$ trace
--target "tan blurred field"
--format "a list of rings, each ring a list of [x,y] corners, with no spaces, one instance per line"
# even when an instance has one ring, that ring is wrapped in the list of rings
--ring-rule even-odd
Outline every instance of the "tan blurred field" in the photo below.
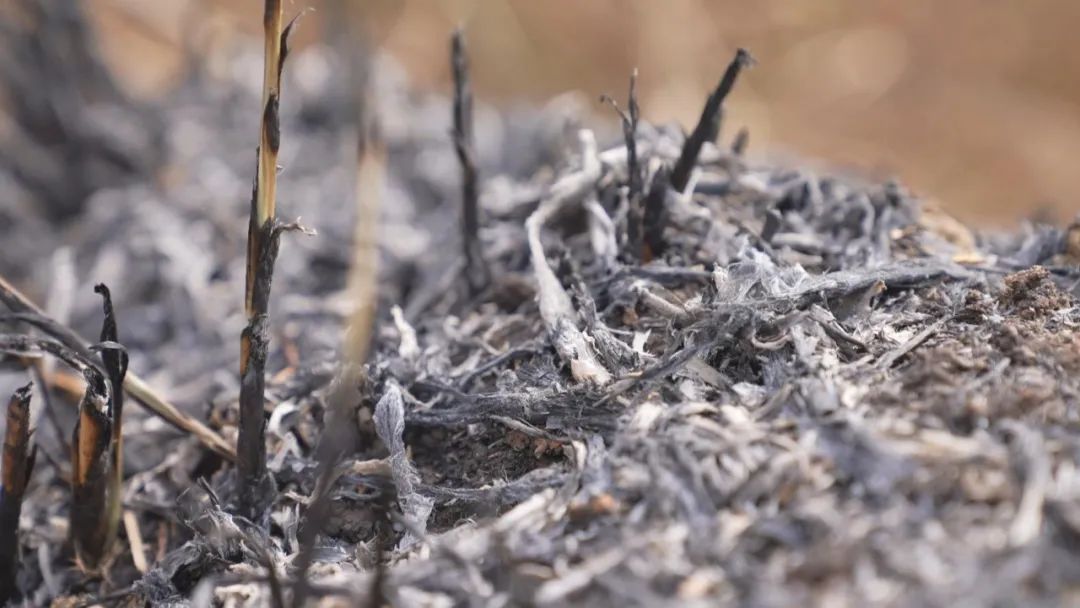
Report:
[[[319,37],[328,19],[357,29],[364,23],[378,44],[404,63],[419,88],[448,88],[447,35],[458,22],[467,27],[479,94],[489,101],[540,100],[568,90],[623,95],[630,69],[639,67],[643,114],[652,121],[678,120],[692,126],[705,96],[738,45],[750,48],[760,65],[741,80],[728,108],[727,133],[744,124],[751,128],[752,149],[760,154],[790,151],[840,166],[856,167],[882,177],[895,176],[965,220],[988,226],[1048,212],[1065,220],[1080,212],[1080,174],[1073,168],[1080,155],[1080,54],[1074,34],[1080,23],[1080,3],[1075,0],[975,0],[880,2],[841,0],[736,2],[695,0],[400,1],[296,0],[286,5],[289,12],[316,8],[304,23],[302,41]],[[130,89],[148,96],[165,90],[182,70],[184,45],[212,51],[260,29],[261,3],[254,0],[179,0],[167,3],[142,0],[88,0],[105,35],[107,54]]]

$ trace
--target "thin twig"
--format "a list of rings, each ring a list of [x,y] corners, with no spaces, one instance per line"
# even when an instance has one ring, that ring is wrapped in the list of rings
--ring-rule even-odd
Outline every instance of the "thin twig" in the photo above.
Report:
[[[479,200],[478,177],[474,139],[472,94],[463,31],[459,27],[452,36],[451,49],[451,60],[454,83],[453,119],[454,125],[453,137],[455,148],[462,170],[462,231],[465,262],[465,275],[471,290],[475,294],[488,283],[489,275],[479,239]]]
[[[715,89],[708,98],[695,128],[684,144],[679,158],[672,172],[671,185],[680,193],[684,191],[688,183],[692,170],[696,166],[701,149],[706,141],[715,141],[719,132],[722,104],[732,89],[741,70],[753,64],[753,57],[744,49],[740,48]]]

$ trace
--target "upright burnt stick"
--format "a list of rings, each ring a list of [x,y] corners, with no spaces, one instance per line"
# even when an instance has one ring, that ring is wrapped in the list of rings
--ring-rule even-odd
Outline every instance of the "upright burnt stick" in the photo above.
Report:
[[[451,45],[451,61],[454,83],[453,121],[454,125],[453,137],[455,148],[462,170],[462,231],[466,278],[470,288],[475,293],[485,285],[489,277],[479,240],[479,192],[473,126],[473,114],[472,99],[463,31],[459,28],[453,33]]]
[[[643,246],[645,213],[643,206],[643,189],[642,174],[638,156],[636,136],[640,113],[636,92],[637,72],[636,67],[631,74],[628,93],[627,108],[624,112],[612,97],[605,95],[601,97],[601,101],[608,103],[620,116],[627,154],[628,191],[627,195],[629,206],[627,217],[627,243],[632,256],[648,262]]]
[[[702,147],[706,141],[714,141],[718,135],[723,102],[732,89],[741,70],[752,65],[753,59],[747,50],[740,48],[715,89],[710,95],[707,100],[698,123],[684,144],[679,158],[671,173],[671,185],[677,192],[683,192],[688,184],[693,169],[696,165]]]
[[[288,37],[296,19],[282,31],[282,0],[266,0],[264,7],[264,72],[262,116],[256,176],[252,196],[248,233],[245,302],[245,311],[248,322],[242,334],[240,369],[241,378],[239,431],[237,445],[238,487],[239,507],[242,515],[258,519],[266,499],[266,463],[264,401],[265,366],[268,344],[268,306],[274,265],[277,255],[280,232],[285,228],[275,218],[277,160],[280,143],[279,109],[280,79],[284,61],[288,53]]]
[[[119,346],[118,326],[109,288],[104,284],[97,284],[93,290],[103,297],[103,322],[100,334],[102,362],[111,387],[110,394],[110,406],[111,438],[109,462],[110,473],[107,485],[106,512],[102,514],[104,518],[105,536],[105,546],[102,551],[106,551],[116,536],[122,511],[123,451],[122,418],[124,401],[123,387],[128,365],[128,356],[125,350]]]

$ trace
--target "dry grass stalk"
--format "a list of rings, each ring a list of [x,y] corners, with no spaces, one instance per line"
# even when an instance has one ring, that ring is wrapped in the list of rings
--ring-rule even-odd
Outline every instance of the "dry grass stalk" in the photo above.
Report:
[[[329,416],[316,453],[319,469],[316,486],[298,534],[300,549],[294,563],[296,578],[293,599],[293,606],[303,606],[311,588],[306,574],[314,558],[315,542],[329,516],[331,491],[340,474],[338,465],[344,455],[356,445],[355,405],[367,380],[363,366],[369,351],[377,300],[378,247],[376,227],[378,222],[380,195],[385,167],[385,151],[378,133],[377,108],[369,87],[370,65],[368,51],[360,51],[363,55],[356,59],[361,68],[354,75],[354,94],[359,114],[357,118],[357,186],[356,195],[357,213],[354,231],[353,258],[348,277],[348,292],[354,305],[343,347],[345,360],[328,396]]]
[[[672,171],[671,184],[679,193],[683,192],[688,184],[692,172],[697,163],[701,149],[706,141],[715,141],[719,133],[723,102],[732,89],[741,70],[752,65],[753,59],[747,50],[739,48],[716,88],[708,98],[696,127],[685,142],[679,158]]]
[[[2,484],[0,488],[0,605],[4,604],[14,595],[16,588],[15,577],[18,566],[18,529],[23,497],[33,466],[35,452],[31,443],[30,412],[31,384],[15,391],[9,402],[2,458]]]
[[[349,331],[344,348],[346,360],[359,366],[366,362],[377,304],[378,249],[377,226],[380,204],[380,195],[386,163],[385,150],[378,135],[370,99],[363,102],[368,107],[359,126],[357,168],[357,218],[354,230],[353,257],[348,277],[348,291],[354,307],[349,324]]]
[[[123,385],[127,392],[152,413],[177,428],[196,437],[204,445],[219,455],[231,461],[237,459],[233,447],[220,436],[201,422],[184,414],[134,373],[127,373]],[[22,319],[37,326],[69,349],[87,358],[91,356],[86,340],[70,329],[49,318],[44,311],[7,281],[4,277],[0,276],[0,301]]]
[[[261,506],[267,500],[266,481],[265,413],[264,408],[265,370],[268,342],[268,304],[280,233],[284,230],[299,228],[278,223],[275,216],[277,159],[280,142],[279,107],[280,77],[288,51],[287,41],[296,19],[282,30],[282,5],[280,0],[265,0],[264,26],[265,46],[262,120],[256,179],[252,198],[248,235],[246,274],[245,310],[248,321],[241,338],[241,362],[240,422],[237,446],[237,460],[240,482],[240,509],[243,515],[254,518],[261,514]]]

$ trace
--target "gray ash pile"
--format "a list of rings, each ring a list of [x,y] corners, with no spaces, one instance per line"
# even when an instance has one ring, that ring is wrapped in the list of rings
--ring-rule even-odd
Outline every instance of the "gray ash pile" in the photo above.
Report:
[[[67,546],[71,433],[84,387],[59,365],[31,361],[37,465],[22,497],[17,594],[31,604],[273,605],[305,597],[312,605],[1051,605],[1071,601],[1080,582],[1080,228],[1028,227],[1014,235],[977,235],[894,184],[785,166],[748,154],[746,133],[720,138],[722,106],[750,55],[739,51],[691,134],[643,120],[632,89],[600,127],[555,101],[544,109],[475,109],[459,62],[453,96],[412,93],[404,76],[385,58],[372,57],[362,79],[349,60],[326,46],[291,55],[281,79],[278,215],[300,218],[317,236],[283,235],[266,334],[266,464],[275,490],[254,516],[242,517],[230,450],[238,434],[246,229],[259,133],[261,56],[238,51],[226,78],[194,64],[189,81],[160,103],[133,102],[108,83],[77,13],[66,2],[22,2],[42,21],[41,36],[10,29],[1,66],[9,123],[0,144],[1,301],[21,314],[0,316],[5,352],[49,350],[16,335],[99,335],[102,306],[91,285],[110,287],[119,331],[98,345],[104,362],[121,344],[130,358],[130,372],[207,431],[170,424],[129,401],[124,427],[123,526],[106,570],[89,573]],[[378,240],[375,314],[369,329],[355,312],[370,294],[356,290],[358,221]],[[357,204],[357,88],[379,128],[364,150],[382,184],[362,183]],[[26,360],[12,356],[0,370],[0,389],[9,396],[27,382]],[[74,349],[93,377],[97,352]],[[65,49],[79,48],[90,67],[73,66]]]

